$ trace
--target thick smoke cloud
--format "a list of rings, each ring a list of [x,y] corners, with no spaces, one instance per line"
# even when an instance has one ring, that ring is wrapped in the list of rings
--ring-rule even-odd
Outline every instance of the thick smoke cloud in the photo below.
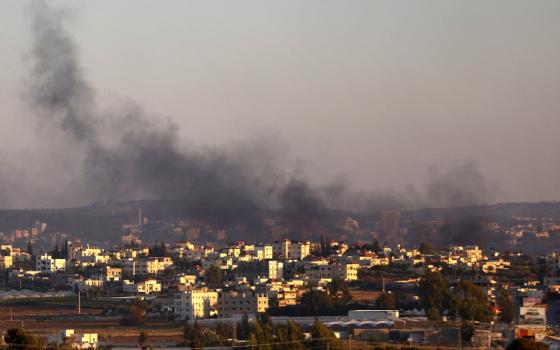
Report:
[[[428,168],[428,182],[423,190],[419,191],[410,185],[401,191],[356,191],[352,189],[350,183],[342,179],[322,189],[322,193],[328,206],[363,212],[375,212],[386,208],[403,209],[458,207],[476,206],[494,202],[499,191],[498,184],[487,181],[474,161],[467,161],[443,165],[433,165]]]
[[[160,198],[180,200],[188,214],[212,219],[221,224],[243,224],[256,230],[260,228],[266,211],[275,207],[287,220],[303,224],[319,222],[328,212],[327,208],[346,209],[372,213],[383,208],[410,209],[433,206],[459,206],[480,204],[493,200],[494,188],[487,183],[474,163],[470,162],[445,169],[431,168],[428,189],[419,192],[410,186],[401,192],[366,192],[353,190],[347,181],[338,181],[328,186],[314,186],[291,173],[289,161],[284,160],[284,150],[278,143],[259,140],[222,148],[184,147],[180,145],[177,127],[169,120],[146,113],[139,105],[130,102],[106,109],[99,108],[94,89],[85,78],[78,59],[78,49],[66,25],[68,18],[66,12],[51,8],[45,1],[34,1],[31,6],[33,43],[32,50],[32,64],[26,95],[41,128],[48,130],[61,139],[56,142],[65,145],[66,153],[60,166],[79,170],[69,173],[79,179],[75,181],[82,197],[91,200],[118,200],[148,198]]]
[[[426,197],[427,203],[431,206],[439,207],[462,206],[469,206],[486,204],[495,201],[498,190],[498,184],[487,181],[473,161],[468,161],[450,166],[442,167],[433,166],[429,168],[430,181],[427,186],[426,191]]]
[[[170,122],[148,115],[132,103],[109,112],[101,112],[96,104],[94,90],[85,80],[77,58],[77,49],[71,36],[64,26],[66,18],[65,13],[51,8],[45,2],[39,1],[32,4],[33,26],[33,66],[30,80],[29,99],[42,123],[63,131],[77,160],[83,159],[82,169],[85,184],[90,190],[90,194],[94,199],[112,200],[150,197],[182,200],[188,213],[198,216],[212,218],[223,224],[238,222],[249,224],[259,223],[262,209],[269,205],[280,189],[276,182],[282,176],[266,162],[273,152],[265,147],[260,151],[252,150],[250,160],[235,150],[201,149],[183,150],[178,146],[177,128]],[[271,172],[275,174],[264,177],[265,172]],[[260,159],[259,168],[253,163]]]

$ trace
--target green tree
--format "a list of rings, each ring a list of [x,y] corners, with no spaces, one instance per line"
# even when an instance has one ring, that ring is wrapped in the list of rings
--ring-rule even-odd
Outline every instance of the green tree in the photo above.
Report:
[[[427,309],[426,313],[426,317],[430,320],[441,320],[442,318],[441,312],[439,309],[431,307],[432,308]]]
[[[65,240],[64,244],[61,248],[61,252],[60,254],[61,258],[68,259],[69,257],[69,241],[67,240]]]
[[[272,347],[273,350],[284,350],[288,348],[289,343],[287,326],[285,325],[279,325],[275,327],[275,336],[276,336],[273,344]]]
[[[317,319],[315,319],[314,323],[311,330],[311,334],[312,340],[310,343],[310,348],[327,348],[330,350],[343,350],[344,346],[341,340],[337,338],[332,330],[331,330]]]
[[[550,348],[547,344],[531,340],[529,339],[520,338],[513,340],[506,348],[506,350],[547,350]]]
[[[262,322],[254,321],[251,326],[251,333],[249,338],[251,342],[252,349],[259,350],[272,350],[272,333],[268,326],[260,323]]]
[[[472,322],[463,322],[460,329],[462,343],[465,344],[471,342],[472,338],[473,337],[475,332],[475,328]]]
[[[292,321],[289,321],[285,324],[275,326],[275,332],[276,338],[274,339],[272,349],[275,350],[303,350],[304,346],[302,342],[303,338],[303,334],[301,329],[298,324]]]
[[[217,322],[215,328],[215,332],[217,337],[218,345],[225,345],[229,342],[226,340],[233,338],[234,336],[233,332],[234,334],[233,327],[229,324],[230,323],[218,321],[220,322]]]
[[[184,327],[183,328],[183,337],[186,342],[188,342],[191,340],[193,332],[193,328],[192,325],[188,322],[186,322]]]
[[[262,327],[266,327],[272,329],[273,326],[272,321],[272,320],[269,314],[265,312],[258,317],[258,321]]]
[[[342,305],[337,305],[337,299],[333,298],[323,291],[314,290],[310,290],[305,293],[302,297],[301,302],[302,307],[304,311],[305,315],[314,316],[318,316],[338,314],[341,312],[338,309],[342,307]]]
[[[133,305],[128,308],[126,313],[121,321],[121,324],[127,326],[137,326],[145,324],[145,316],[146,310],[142,306],[138,305]]]
[[[343,280],[339,278],[334,278],[328,285],[328,289],[329,295],[333,296],[334,297],[340,302],[346,303],[350,298],[349,288],[348,287],[347,283]]]
[[[138,344],[142,347],[144,345],[148,338],[148,333],[146,331],[142,330],[139,335],[138,340]]]
[[[376,306],[378,309],[387,310],[394,310],[396,307],[397,300],[396,299],[396,295],[393,293],[382,293],[378,298],[376,301]]]
[[[205,342],[206,338],[205,334],[204,333],[204,329],[199,323],[195,321],[193,326],[192,329],[191,335],[190,344],[191,349],[203,349],[206,344]]]
[[[507,323],[511,323],[515,316],[515,305],[508,290],[502,287],[499,287],[498,292],[497,303],[501,311],[500,314],[500,321]]]
[[[248,316],[247,314],[243,314],[242,319],[238,323],[236,329],[237,334],[237,338],[240,339],[245,340],[249,338],[251,331],[251,329]]]
[[[205,278],[207,285],[211,288],[220,288],[222,284],[222,272],[219,266],[215,265],[211,265],[205,272]]]
[[[293,321],[288,321],[286,325],[287,331],[287,339],[289,343],[285,345],[285,349],[290,350],[303,350],[304,346],[302,342],[303,338],[304,338],[303,333],[301,328],[298,324]]]
[[[33,248],[31,240],[29,239],[27,244],[27,248],[26,250],[29,255],[33,256]]]
[[[5,335],[4,340],[7,345],[7,349],[12,350],[20,350],[24,349],[35,350],[42,347],[39,342],[38,339],[23,329],[21,328],[12,328],[7,330]]]
[[[461,280],[458,285],[459,309],[459,314],[463,320],[470,320],[484,322],[489,322],[493,316],[493,312],[490,306],[488,298],[481,287],[468,280]]]
[[[431,320],[440,320],[444,310],[445,310],[448,305],[449,299],[449,294],[447,283],[440,272],[427,271],[420,284],[420,294],[427,316]]]
[[[60,258],[60,251],[57,243],[55,243],[55,245],[53,249],[50,253],[50,255],[54,258]]]

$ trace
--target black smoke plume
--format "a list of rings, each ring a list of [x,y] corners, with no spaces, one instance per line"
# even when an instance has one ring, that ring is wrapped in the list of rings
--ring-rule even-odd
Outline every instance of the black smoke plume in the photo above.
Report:
[[[82,168],[85,186],[89,187],[91,197],[100,200],[132,199],[145,197],[174,199],[182,202],[188,214],[211,219],[220,224],[243,224],[256,229],[262,222],[263,210],[275,205],[279,199],[289,215],[295,215],[293,211],[297,209],[299,215],[322,215],[321,202],[299,188],[309,188],[302,183],[296,187],[283,181],[284,175],[270,160],[275,158],[275,151],[266,145],[244,145],[238,149],[208,149],[194,148],[186,150],[178,145],[177,128],[170,122],[149,115],[136,105],[130,104],[116,111],[101,112],[96,104],[95,91],[87,82],[78,61],[78,51],[71,35],[65,27],[66,14],[50,7],[45,1],[32,2],[33,65],[30,80],[29,99],[42,123],[51,128],[61,130],[70,145],[69,152],[76,152],[76,161],[83,159]]]
[[[462,162],[456,162],[443,165],[439,164],[428,167],[428,180],[425,188],[419,191],[411,185],[407,186],[403,191],[357,191],[351,188],[351,184],[343,178],[321,189],[321,193],[327,206],[370,213],[389,208],[407,210],[426,208],[466,207],[484,205],[495,201],[499,192],[499,187],[497,183],[493,183],[487,180],[477,166],[476,162],[471,160]]]
[[[467,162],[444,166],[431,166],[428,172],[430,179],[426,189],[426,202],[432,207],[463,207],[487,204],[495,201],[496,195],[499,191],[498,184],[487,181],[478,168],[474,161],[465,161]]]
[[[493,188],[487,184],[474,163],[443,171],[431,170],[431,180],[425,193],[417,191],[411,187],[402,192],[371,192],[355,191],[344,181],[328,186],[313,186],[288,171],[289,165],[281,161],[283,151],[275,144],[259,141],[223,148],[182,147],[179,143],[178,128],[168,119],[151,115],[134,103],[125,103],[117,108],[101,109],[97,103],[95,89],[88,83],[78,60],[79,52],[71,34],[66,27],[68,16],[66,12],[50,7],[46,1],[33,1],[31,5],[33,45],[30,76],[26,96],[38,119],[38,125],[65,146],[65,163],[61,163],[60,168],[77,169],[79,191],[90,200],[119,200],[149,198],[173,199],[183,204],[185,214],[210,219],[221,225],[243,225],[253,232],[259,232],[265,216],[270,209],[277,209],[288,220],[301,225],[320,222],[329,212],[326,208],[346,209],[372,213],[384,208],[410,209],[433,206],[473,205],[492,199]]]

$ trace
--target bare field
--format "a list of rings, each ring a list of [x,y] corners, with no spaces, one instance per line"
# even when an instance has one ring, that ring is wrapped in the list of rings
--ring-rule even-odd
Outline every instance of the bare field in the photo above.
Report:
[[[100,342],[109,342],[113,344],[135,344],[140,333],[143,329],[148,335],[148,343],[156,343],[160,344],[167,343],[174,344],[182,341],[182,328],[180,324],[169,322],[148,323],[141,327],[122,327],[117,320],[110,320],[100,317],[102,310],[93,308],[82,309],[80,316],[73,305],[35,305],[15,306],[0,305],[0,331],[2,335],[7,329],[15,327],[23,327],[38,336],[45,337],[64,329],[73,329],[80,333],[98,333]]]

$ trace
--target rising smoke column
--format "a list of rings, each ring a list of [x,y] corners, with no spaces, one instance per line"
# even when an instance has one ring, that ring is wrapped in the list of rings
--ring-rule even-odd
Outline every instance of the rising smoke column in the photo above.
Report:
[[[91,188],[97,199],[124,199],[141,195],[184,200],[188,210],[197,215],[213,217],[227,222],[236,218],[243,221],[249,216],[258,214],[260,204],[255,196],[255,188],[239,164],[230,161],[225,154],[218,152],[185,153],[178,149],[176,129],[170,124],[159,126],[137,106],[129,106],[120,111],[114,111],[112,118],[104,118],[97,109],[93,88],[85,80],[77,58],[77,48],[70,34],[65,27],[66,13],[50,8],[45,1],[32,2],[33,65],[30,89],[30,100],[44,122],[62,130],[75,147],[72,152],[85,152],[85,160],[83,167],[85,185]],[[101,139],[109,133],[114,141],[110,147]],[[118,131],[110,130],[118,126]]]
[[[65,12],[52,8],[44,1],[34,1],[31,5],[33,42],[32,61],[28,98],[42,124],[62,132],[70,145],[69,152],[75,152],[77,161],[82,159],[83,185],[88,188],[92,200],[118,200],[149,197],[180,200],[188,214],[211,219],[222,225],[241,223],[254,229],[260,229],[264,210],[279,203],[288,208],[285,212],[302,220],[301,215],[318,217],[324,214],[322,202],[311,195],[309,186],[300,181],[296,187],[293,181],[288,183],[279,165],[270,162],[277,150],[257,145],[224,150],[195,148],[184,150],[178,146],[177,128],[170,122],[147,114],[138,106],[132,103],[118,109],[102,113],[96,103],[95,92],[86,80],[79,63],[77,46],[65,25],[68,18]],[[292,213],[294,208],[298,210],[298,214]]]
[[[94,147],[97,141],[96,137],[94,107],[94,94],[92,89],[83,78],[81,69],[76,59],[77,49],[71,37],[64,27],[66,16],[65,12],[52,10],[45,1],[34,1],[31,5],[31,12],[33,16],[32,27],[33,46],[32,50],[33,64],[29,89],[29,100],[44,118],[51,118],[47,122],[55,123],[65,131],[74,141]]]
[[[425,201],[429,207],[460,207],[481,205],[490,203],[495,201],[499,188],[498,184],[490,182],[486,179],[474,161],[467,161],[456,164],[452,164],[445,166],[438,166],[432,165],[428,170],[430,179],[426,187]]]

